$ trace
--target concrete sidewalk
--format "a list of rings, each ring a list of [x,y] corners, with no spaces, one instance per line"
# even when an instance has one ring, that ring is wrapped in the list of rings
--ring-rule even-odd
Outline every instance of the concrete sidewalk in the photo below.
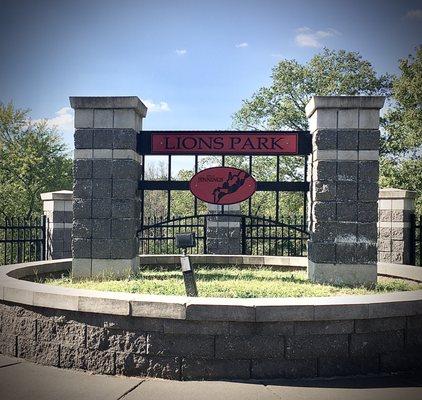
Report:
[[[379,399],[394,400],[422,400],[422,375],[413,375],[385,377],[345,378],[340,379],[257,381],[252,382],[194,381],[187,382],[94,375],[87,373],[37,365],[15,358],[0,356],[0,399],[5,400],[127,400],[208,400],[228,400],[232,399],[251,400],[297,400],[301,399],[330,400],[375,400]]]

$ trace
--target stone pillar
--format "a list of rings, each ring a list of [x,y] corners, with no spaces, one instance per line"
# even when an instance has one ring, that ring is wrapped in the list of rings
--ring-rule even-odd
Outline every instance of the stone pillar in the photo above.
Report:
[[[378,237],[378,261],[381,262],[405,264],[409,264],[411,257],[410,251],[411,245],[410,219],[415,210],[414,201],[417,192],[412,191],[388,188],[386,189],[380,189],[378,206],[379,210]]]
[[[377,213],[379,162],[379,111],[384,103],[384,98],[377,96],[338,96],[332,97],[314,96],[305,108],[312,135],[312,162],[310,203],[310,239],[308,245],[308,276],[313,282],[361,285],[371,285],[377,281]]]
[[[74,188],[73,213],[74,211],[72,248],[73,254],[72,273],[74,277],[87,277],[108,274],[124,276],[138,266],[138,243],[136,235],[139,218],[139,204],[138,185],[141,169],[141,158],[137,153],[137,134],[141,130],[142,120],[146,115],[147,109],[138,97],[71,97],[70,102],[75,111],[75,119]]]
[[[230,216],[222,215],[222,205],[207,204],[209,214],[215,214],[215,216],[210,216],[206,218],[206,238],[207,254],[242,254],[241,235],[241,218]],[[240,214],[240,204],[224,205],[224,212],[230,214]]]
[[[47,227],[47,255],[48,259],[56,259],[69,258],[72,256],[71,247],[72,215],[72,191],[63,190],[61,191],[49,192],[40,194],[43,202],[43,213],[47,218],[48,222]]]

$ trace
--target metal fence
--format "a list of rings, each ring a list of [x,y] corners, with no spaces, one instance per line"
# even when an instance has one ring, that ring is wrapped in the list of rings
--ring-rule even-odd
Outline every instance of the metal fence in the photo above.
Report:
[[[241,220],[242,246],[242,254],[259,255],[292,256],[303,256],[307,254],[307,249],[306,245],[309,237],[303,217],[294,216],[281,219],[277,221],[266,217],[250,216],[242,216]]]
[[[223,214],[237,219],[240,223],[240,237],[242,254],[259,255],[302,256],[306,255],[306,245],[308,238],[308,234],[304,226],[304,220],[300,217],[287,218],[276,221],[265,217]],[[177,254],[182,252],[175,245],[175,237],[177,233],[196,232],[196,246],[188,251],[193,254],[207,254],[207,219],[216,218],[216,214],[206,214],[186,217],[174,217],[170,219],[163,217],[148,218],[138,233],[141,254]]]
[[[411,255],[411,259],[410,263],[413,265],[422,266],[422,216],[417,216],[413,214],[411,217],[411,236],[410,240],[411,244],[411,249],[410,251]]]
[[[20,218],[19,217],[5,218],[0,221],[0,265],[4,265],[25,262],[45,260],[47,248],[46,243],[47,220],[45,216],[30,219]]]
[[[156,217],[146,218],[146,222],[143,227],[138,233],[141,254],[178,254],[183,251],[175,246],[175,238],[177,233],[195,232],[196,236],[196,247],[188,249],[188,252],[194,254],[206,254],[206,218],[203,216],[191,216],[189,217],[174,217],[168,220],[166,217]]]

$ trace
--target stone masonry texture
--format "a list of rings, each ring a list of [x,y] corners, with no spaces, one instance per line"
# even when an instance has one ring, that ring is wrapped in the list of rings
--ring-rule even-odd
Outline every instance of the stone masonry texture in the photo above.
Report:
[[[74,203],[73,238],[73,257],[80,259],[134,259],[138,254],[136,232],[138,225],[140,206],[137,188],[141,169],[138,161],[131,159],[112,158],[76,159],[74,170]],[[137,132],[132,129],[80,129],[75,131],[75,149],[85,149],[89,147],[116,150],[132,150],[135,154]]]
[[[48,259],[58,259],[69,258],[72,256],[71,249],[71,239],[73,212],[72,211],[72,191],[63,190],[61,191],[42,193],[41,198],[43,202],[43,213],[47,218],[47,253]]]
[[[242,254],[241,239],[241,218],[234,216],[226,216],[222,215],[221,205],[219,206],[208,204],[208,212],[215,215],[206,217],[207,228],[206,229],[206,245],[208,254]],[[227,214],[240,214],[240,208],[239,204],[232,204],[234,205],[225,206],[224,212]]]
[[[390,263],[407,264],[411,263],[411,229],[410,225],[411,217],[415,210],[414,201],[416,192],[398,189],[387,188],[385,189],[380,189],[378,207],[378,261]]]
[[[376,262],[372,249],[376,243],[376,231],[357,234],[361,224],[376,224],[377,219],[378,179],[378,162],[332,160],[328,161],[316,161],[314,167],[315,175],[312,208],[313,231],[311,237],[311,249],[313,245],[315,250],[310,252],[310,260],[315,262],[338,263],[352,264],[356,262],[356,243],[363,244],[359,250],[364,252],[367,263],[372,264]],[[324,142],[324,149],[330,146],[333,150],[337,149],[337,135],[342,137],[353,132],[324,131],[315,132],[316,138],[329,136],[331,141]],[[333,223],[327,228],[333,232],[337,229],[337,234],[333,233],[336,240],[331,240],[330,233],[324,234],[325,222]],[[359,150],[359,142],[356,142],[354,150]],[[350,244],[350,252],[345,248]],[[372,195],[376,193],[376,198]],[[346,257],[345,249],[348,254]]]
[[[422,315],[399,317],[333,321],[293,321],[269,323],[249,322],[190,321],[152,318],[141,318],[56,310],[40,307],[22,306],[0,301],[0,353],[23,358],[38,363],[62,368],[79,369],[101,374],[156,377],[179,380],[200,379],[251,379],[323,377],[405,371],[422,369],[422,342],[420,338]]]
[[[70,102],[75,111],[74,155],[73,220],[73,232],[72,249],[74,261],[72,269],[74,278],[108,273],[119,274],[124,273],[137,266],[138,249],[137,232],[140,210],[140,200],[138,192],[138,184],[141,172],[141,158],[137,153],[137,137],[142,128],[142,118],[146,117],[147,109],[137,96],[131,97],[71,97]]]
[[[311,100],[306,109],[312,136],[312,152],[310,166],[309,226],[310,230],[310,239],[308,244],[309,278],[314,281],[325,283],[369,284],[376,282],[378,199],[378,180],[379,174],[378,155],[380,134],[378,129],[379,109],[383,103],[383,99],[379,97],[353,97],[344,96],[332,97],[316,96]]]

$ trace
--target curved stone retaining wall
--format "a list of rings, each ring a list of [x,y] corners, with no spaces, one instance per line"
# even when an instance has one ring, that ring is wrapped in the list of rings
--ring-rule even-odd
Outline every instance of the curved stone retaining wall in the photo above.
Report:
[[[422,291],[380,295],[321,298],[267,299],[223,299],[150,296],[58,288],[15,279],[33,274],[34,268],[39,272],[62,271],[70,267],[70,260],[7,266],[0,274],[0,352],[57,367],[82,369],[97,373],[151,376],[173,379],[245,379],[290,378],[363,374],[417,369],[422,367]],[[382,264],[378,272],[399,276],[412,275],[412,279],[422,280],[421,272],[414,268]]]
[[[211,255],[204,255],[194,254],[189,256],[193,265],[209,265],[232,266],[266,266],[286,268],[287,267],[298,269],[306,269],[308,261],[306,257],[274,256],[246,255],[219,255],[215,254]],[[176,265],[180,268],[180,254],[176,255],[140,255],[140,266],[151,265],[157,265],[161,266],[170,265]]]

